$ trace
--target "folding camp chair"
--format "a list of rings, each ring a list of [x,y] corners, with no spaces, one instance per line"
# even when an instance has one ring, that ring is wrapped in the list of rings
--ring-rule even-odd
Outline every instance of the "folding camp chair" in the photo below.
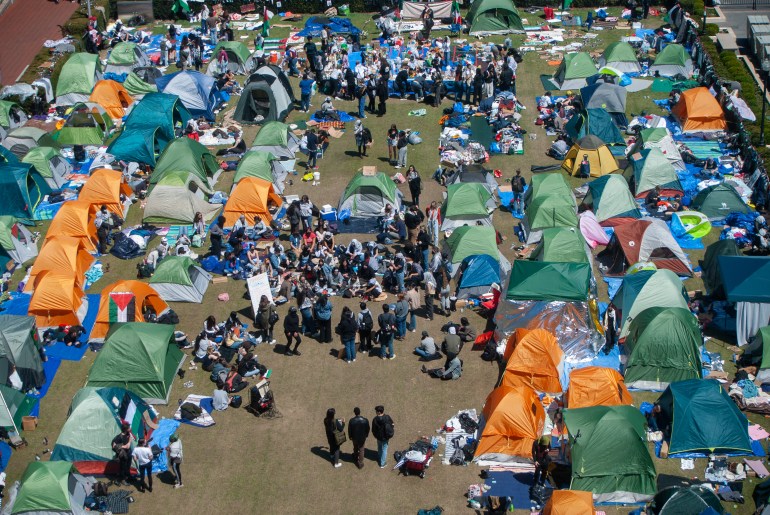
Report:
[[[500,285],[493,283],[491,287],[491,291],[480,298],[484,299],[480,304],[481,314],[485,316],[489,315],[490,316],[495,312],[500,300],[501,294],[501,289]]]

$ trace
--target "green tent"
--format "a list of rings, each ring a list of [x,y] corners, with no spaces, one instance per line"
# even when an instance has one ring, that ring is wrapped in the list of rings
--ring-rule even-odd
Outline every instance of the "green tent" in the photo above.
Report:
[[[231,72],[238,74],[247,74],[246,64],[251,54],[250,50],[243,42],[237,41],[230,41],[220,40],[212,52],[207,71],[208,75],[216,75],[220,73],[218,66],[218,57],[221,50],[225,50],[228,56],[228,67]]]
[[[551,195],[572,196],[572,191],[563,174],[559,173],[546,173],[544,174],[537,174],[533,175],[529,186],[524,195],[526,204],[532,199]]]
[[[728,300],[734,302],[770,303],[770,260],[763,256],[736,256],[722,255],[718,257],[720,270],[725,292]]]
[[[158,92],[157,88],[154,84],[150,84],[141,79],[135,72],[132,71],[127,74],[126,80],[122,84],[128,93],[135,99],[144,95]]]
[[[257,177],[265,180],[269,182],[274,182],[273,171],[273,167],[272,163],[276,158],[272,153],[260,151],[249,151],[244,154],[238,164],[234,178],[234,184],[236,184],[242,179],[246,177]]]
[[[763,383],[770,382],[770,326],[765,326],[758,329],[752,341],[745,347],[743,353],[740,357],[739,365],[743,367],[750,366],[758,366],[758,372],[756,375],[757,380]]]
[[[702,271],[701,277],[706,290],[712,298],[721,300],[725,298],[725,293],[722,281],[718,257],[722,255],[733,256],[738,256],[742,255],[734,239],[727,239],[719,240],[709,245],[706,249],[704,257],[700,264]]]
[[[45,375],[37,344],[36,325],[34,317],[14,315],[0,315],[0,384],[9,384],[8,379],[14,365],[22,381],[24,391],[33,388],[41,388],[45,381]]]
[[[513,265],[505,298],[509,300],[575,301],[585,301],[588,297],[591,275],[591,265],[587,262],[569,263],[516,260]]]
[[[162,299],[167,302],[175,301],[201,303],[212,277],[198,263],[187,257],[175,256],[168,256],[161,261],[149,282]]]
[[[452,230],[463,225],[477,225],[478,221],[485,225],[491,225],[491,215],[487,208],[488,203],[492,197],[483,183],[458,183],[447,186],[447,197],[441,207],[442,224],[441,231]]]
[[[288,124],[277,121],[273,121],[264,124],[256,136],[252,145],[266,147],[272,146],[289,147],[289,132],[290,130]]]
[[[118,42],[112,49],[107,60],[106,72],[111,72],[128,71],[134,67],[141,67],[150,66],[152,63],[140,46],[133,42]]]
[[[0,384],[0,400],[7,408],[7,412],[4,408],[0,413],[0,426],[7,428],[22,428],[23,417],[30,415],[30,414],[38,402],[37,398],[30,396],[3,384]]]
[[[158,160],[156,168],[150,178],[150,184],[155,185],[169,173],[182,171],[187,172],[198,179],[197,184],[205,191],[211,193],[211,185],[209,181],[220,170],[215,157],[205,146],[189,138],[183,137],[174,140],[169,143]]]
[[[122,388],[114,387],[104,388],[86,387],[77,391],[71,402],[67,418],[60,432],[51,456],[51,461],[65,461],[75,463],[77,468],[83,473],[92,474],[104,474],[111,466],[117,469],[111,444],[112,440],[120,431],[122,420],[129,422],[133,434],[138,438],[146,437],[147,422],[146,417],[150,422],[157,420],[158,416],[152,408],[136,394]]]
[[[395,211],[399,211],[401,206],[401,194],[392,180],[382,172],[378,172],[373,175],[365,175],[361,170],[351,178],[340,199],[338,206],[338,213],[349,212],[349,216],[355,218],[372,218],[381,216],[386,206],[390,204]]]
[[[637,197],[642,197],[656,186],[660,186],[662,193],[669,195],[683,194],[683,189],[675,169],[666,156],[658,148],[644,149],[629,156],[629,163],[624,172],[626,179],[633,182],[633,189]]]
[[[469,11],[466,17],[469,25],[469,34],[472,36],[478,36],[492,34],[499,34],[524,31],[521,17],[512,0],[478,0],[473,2]]]
[[[718,221],[723,219],[731,213],[748,213],[752,211],[751,207],[744,202],[734,186],[727,182],[722,183],[710,186],[702,190],[693,198],[691,208],[702,213],[709,218],[710,221]]]
[[[33,461],[26,468],[15,496],[9,496],[12,500],[12,508],[8,511],[11,515],[20,514],[85,514],[86,482],[85,478],[77,475],[72,463],[61,461]]]
[[[16,266],[21,265],[34,258],[38,255],[37,245],[33,239],[33,235],[18,219],[13,216],[7,215],[0,215],[0,269],[12,271]]]
[[[675,170],[682,171],[686,169],[685,164],[676,143],[668,130],[664,127],[651,128],[644,129],[640,132],[636,142],[628,154],[630,156],[643,149],[658,148],[666,157]]]
[[[82,52],[72,54],[63,65],[56,86],[56,103],[60,106],[68,106],[80,102],[87,102],[96,82],[102,78],[99,55]]]
[[[531,260],[550,262],[575,263],[589,263],[587,244],[581,232],[577,228],[571,227],[556,227],[542,230],[542,239],[536,248],[530,256]]]
[[[185,356],[173,342],[174,326],[165,324],[132,322],[112,326],[106,338],[104,347],[97,356],[89,372],[87,386],[100,387],[121,387],[133,392],[151,404],[167,404],[175,375],[184,360]]]
[[[664,420],[670,422],[670,430],[666,435],[669,439],[669,457],[674,458],[678,454],[688,454],[695,453],[704,456],[714,453],[724,453],[749,455],[753,454],[748,431],[748,420],[718,381],[714,379],[690,379],[671,383],[658,400]]]
[[[66,181],[65,177],[71,173],[73,168],[71,164],[65,159],[57,148],[44,146],[40,146],[31,149],[23,158],[21,162],[33,165],[40,174],[52,188],[60,188]]]
[[[648,512],[652,515],[700,515],[704,513],[710,513],[714,515],[720,515],[726,513],[718,496],[712,489],[699,485],[686,486],[673,486],[665,488],[658,492],[648,507]]]
[[[593,492],[595,502],[634,503],[650,500],[656,491],[656,471],[646,443],[645,418],[637,408],[627,405],[615,406],[599,406],[564,410],[564,422],[568,429],[571,448],[572,474],[570,489]]]
[[[693,63],[691,58],[685,47],[679,44],[667,44],[663,49],[656,57],[654,62],[649,70],[650,74],[654,76],[671,77],[682,76],[689,79],[693,72]]]
[[[587,194],[583,201],[584,204],[591,207],[599,223],[610,221],[607,225],[614,225],[622,222],[626,219],[640,219],[642,215],[635,200],[632,195],[624,178],[617,175],[605,175],[588,183],[589,189]]]
[[[599,60],[599,67],[609,66],[624,73],[640,73],[641,67],[637,59],[635,51],[631,45],[627,42],[621,41],[617,41],[608,45],[604,51],[602,56]]]
[[[583,88],[587,83],[587,78],[597,74],[598,72],[593,60],[589,54],[585,52],[575,52],[566,54],[553,77],[553,81],[557,86],[559,90],[573,90]]]
[[[700,347],[702,343],[702,335],[696,319],[687,308],[663,306],[648,308],[641,312],[630,322],[625,342],[628,358],[626,366],[625,381],[629,387],[650,390],[660,390],[674,382],[702,378],[702,369],[700,355]]]
[[[487,255],[497,259],[500,254],[497,247],[496,232],[494,228],[490,226],[462,226],[454,230],[450,236],[444,242],[450,256],[451,263],[458,265],[471,256],[482,255]]]
[[[102,106],[96,103],[88,102],[77,102],[71,109],[63,126],[57,131],[52,134],[53,139],[62,146],[85,145],[101,146],[110,134],[113,128],[113,123],[112,119]]]
[[[160,154],[167,143],[161,128],[134,129],[128,130],[124,129],[117,138],[113,140],[106,152],[111,155],[117,160],[126,160],[149,165],[154,167]]]
[[[587,109],[573,115],[567,123],[564,128],[567,134],[575,141],[589,135],[595,136],[602,140],[606,145],[625,145],[625,139],[616,125],[607,110],[595,108],[593,109]]]
[[[621,287],[613,299],[613,304],[623,312],[621,338],[626,336],[630,327],[630,323],[640,312],[653,307],[666,307],[687,309],[689,300],[686,290],[682,282],[674,272],[665,269],[651,271],[647,270],[634,273],[629,273],[624,276]]]
[[[9,150],[19,159],[23,158],[30,149],[39,146],[47,146],[59,148],[62,146],[52,138],[51,134],[39,128],[30,126],[26,126],[11,130],[8,134],[2,141],[2,146]]]
[[[577,227],[578,223],[574,196],[566,196],[558,194],[551,195],[542,194],[532,198],[528,204],[525,211],[525,224],[529,231],[537,231],[551,227]]]
[[[168,171],[152,188],[146,199],[142,221],[148,223],[185,225],[193,223],[196,213],[201,213],[206,224],[210,223],[221,208],[222,204],[212,204],[207,201],[210,190],[201,188],[200,178],[193,174],[183,171]]]
[[[28,117],[22,108],[15,102],[4,100],[0,100],[0,127],[11,129],[19,127],[25,124],[28,119]]]
[[[34,216],[34,211],[45,196],[50,194],[52,190],[41,175],[31,164],[1,164],[0,169],[0,215],[11,215],[22,220],[32,220]]]

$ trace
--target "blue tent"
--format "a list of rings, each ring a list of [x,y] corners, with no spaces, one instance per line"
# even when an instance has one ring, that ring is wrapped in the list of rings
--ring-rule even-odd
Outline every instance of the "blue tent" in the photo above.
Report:
[[[146,128],[129,131],[124,130],[119,137],[115,139],[106,151],[118,160],[133,161],[155,167],[157,158],[167,146],[168,142],[162,135],[162,128]]]
[[[197,117],[202,116],[211,121],[215,120],[214,110],[218,103],[218,91],[215,79],[205,74],[194,71],[181,71],[173,74],[161,76],[156,79],[156,85],[161,92],[169,94],[177,95],[192,116]]]
[[[0,163],[17,164],[20,162],[16,155],[9,150],[4,147],[0,146]]]
[[[498,260],[491,256],[484,254],[480,255],[471,256],[465,259],[461,267],[462,273],[458,288],[458,298],[464,298],[473,295],[480,295],[488,292],[490,286],[494,283],[500,284],[500,265]]]
[[[325,26],[330,33],[341,34],[360,35],[361,30],[354,26],[350,19],[336,17],[328,18],[324,16],[312,16],[305,22],[305,27],[296,35],[302,37],[320,37],[322,30]]]

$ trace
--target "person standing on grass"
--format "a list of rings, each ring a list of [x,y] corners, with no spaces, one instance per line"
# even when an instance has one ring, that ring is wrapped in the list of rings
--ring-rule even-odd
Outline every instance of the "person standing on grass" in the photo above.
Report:
[[[526,188],[526,180],[521,175],[521,170],[517,169],[514,176],[511,181],[511,187],[513,196],[512,199],[511,204],[514,215],[522,215],[524,210],[523,201],[523,195]]]
[[[131,448],[134,437],[132,433],[130,424],[124,421],[121,425],[121,432],[112,441],[112,448],[118,461],[119,466],[118,481],[121,486],[127,486],[131,475],[130,471],[132,455]]]
[[[407,329],[412,332],[416,332],[416,312],[420,307],[419,285],[415,283],[406,291],[406,297],[409,308],[409,324],[407,325]]]
[[[378,117],[385,116],[387,107],[386,108],[386,104],[388,97],[389,93],[388,78],[386,75],[382,75],[377,79],[376,88],[378,99]]]
[[[353,455],[356,465],[361,470],[364,466],[365,442],[369,435],[370,431],[370,421],[361,415],[361,411],[359,407],[355,407],[353,411],[355,416],[348,422],[348,435],[353,444]]]
[[[355,337],[358,330],[358,325],[352,311],[348,306],[344,306],[342,310],[341,317],[336,332],[339,334],[345,350],[345,359],[348,364],[356,361]]]
[[[398,158],[397,165],[394,167],[398,169],[406,167],[407,159],[408,143],[405,131],[399,131],[398,138],[396,146],[397,148]]]
[[[359,351],[363,353],[369,353],[372,348],[372,343],[373,317],[365,302],[361,302],[359,306],[360,310],[357,321],[358,322],[359,338]]]
[[[314,307],[315,311],[315,316],[320,329],[318,339],[319,343],[332,343],[331,328],[331,321],[333,306],[325,289],[318,299]]]
[[[414,165],[410,165],[407,172],[406,177],[412,199],[413,206],[419,206],[419,199],[422,189],[422,185],[421,178]]]
[[[396,163],[398,155],[397,147],[399,131],[398,130],[396,124],[392,124],[387,133],[387,142],[389,157],[388,155],[388,160],[390,164]]]
[[[441,216],[440,209],[436,201],[432,201],[428,208],[426,210],[427,224],[428,234],[432,241],[432,245],[437,248],[439,244],[440,227],[441,223]]]
[[[354,90],[354,95],[357,100],[358,104],[358,115],[359,119],[366,119],[366,113],[365,113],[367,94],[366,79],[357,79],[356,84]]]
[[[144,492],[146,487],[149,492],[153,491],[152,465],[153,455],[152,451],[146,439],[143,438],[139,440],[137,447],[132,451],[132,456],[139,472],[139,491]]]
[[[365,154],[365,146],[363,138],[363,134],[364,128],[362,121],[360,119],[355,121],[354,128],[354,135],[358,153],[361,159]]]
[[[311,169],[316,170],[318,169],[317,162],[317,156],[319,140],[314,129],[310,129],[307,133],[306,137],[307,139],[307,150],[308,154],[307,165],[307,169],[310,170]]]
[[[300,325],[298,311],[296,306],[292,306],[284,319],[284,331],[287,341],[286,348],[284,354],[288,356],[294,355],[299,356],[302,354],[297,350],[301,343],[300,329]],[[295,343],[293,349],[291,348],[293,339]]]
[[[378,447],[378,463],[381,469],[386,467],[387,460],[388,442],[394,435],[394,423],[391,417],[385,413],[384,407],[381,405],[375,406],[375,416],[372,422],[372,434],[377,441]]]
[[[393,341],[396,328],[396,318],[390,311],[390,306],[387,304],[383,304],[383,313],[378,316],[379,334],[379,342],[381,347],[380,354],[381,359],[394,359],[395,355],[393,347]]]
[[[315,82],[314,80],[310,78],[307,72],[305,72],[302,77],[302,79],[299,84],[301,95],[301,108],[303,112],[309,112],[310,102]]]
[[[334,467],[339,468],[343,464],[339,461],[340,455],[340,444],[337,443],[336,433],[344,431],[345,425],[344,419],[340,418],[335,418],[336,412],[335,408],[329,408],[323,421],[326,436],[329,447],[331,461]]]
[[[172,435],[169,439],[169,444],[166,448],[168,455],[171,468],[175,477],[175,481],[174,488],[179,488],[183,487],[181,468],[181,464],[183,460],[183,448],[182,443],[177,435]]]
[[[400,341],[404,339],[407,329],[407,318],[409,314],[409,304],[405,297],[403,288],[398,295],[398,299],[395,305],[394,314],[396,321],[396,334],[395,338]]]

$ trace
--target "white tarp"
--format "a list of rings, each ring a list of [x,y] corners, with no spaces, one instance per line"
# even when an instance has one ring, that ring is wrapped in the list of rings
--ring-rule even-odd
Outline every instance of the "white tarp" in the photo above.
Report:
[[[426,6],[432,8],[434,20],[438,20],[441,18],[446,18],[451,16],[451,8],[452,2],[448,0],[447,1],[433,2],[404,2],[401,12],[402,19],[419,19]]]

